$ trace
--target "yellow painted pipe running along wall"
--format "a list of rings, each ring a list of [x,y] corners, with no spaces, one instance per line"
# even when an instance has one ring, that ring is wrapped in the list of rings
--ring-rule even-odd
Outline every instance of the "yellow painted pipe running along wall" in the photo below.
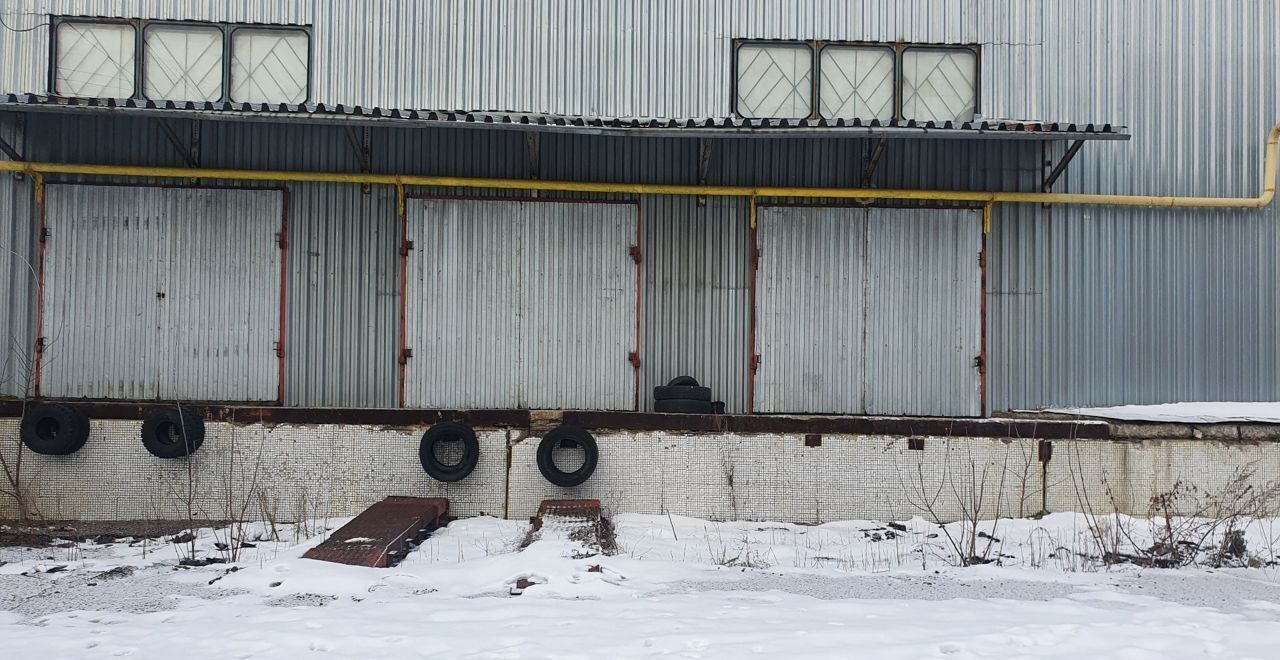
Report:
[[[1215,197],[1126,195],[855,188],[754,187],[748,186],[684,185],[584,182],[361,173],[339,173],[164,167],[0,161],[0,171],[24,172],[33,176],[58,174],[254,181],[289,182],[321,182],[388,185],[402,191],[405,186],[421,186],[634,194],[800,198],[840,198],[892,200],[924,200],[980,203],[986,205],[998,203],[1018,203],[1163,207],[1234,208],[1261,208],[1271,204],[1276,192],[1277,147],[1280,142],[1279,122],[1271,129],[1266,143],[1262,192],[1256,197]]]

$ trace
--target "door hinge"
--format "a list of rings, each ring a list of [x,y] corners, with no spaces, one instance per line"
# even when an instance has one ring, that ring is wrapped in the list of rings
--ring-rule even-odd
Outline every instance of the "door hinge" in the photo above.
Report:
[[[402,366],[407,364],[408,360],[413,357],[412,349],[408,348],[404,348],[401,352],[399,357],[398,362]]]
[[[277,358],[284,358],[285,355],[283,343],[284,342],[278,341],[274,343],[274,348],[275,354]]]
[[[41,353],[45,350],[47,342],[46,337],[42,336],[36,339],[36,352]]]
[[[283,250],[287,250],[287,238],[284,232],[276,232],[276,238],[277,244],[279,249]]]
[[[401,243],[400,250],[400,256],[407,257],[409,253],[414,247],[414,242],[406,240]]]
[[[762,360],[760,354],[754,354],[751,358],[750,362],[750,366],[752,373],[758,371],[760,365]]]
[[[984,356],[980,355],[973,358],[973,366],[981,372],[984,370],[985,366]]]
[[[50,230],[46,227],[41,229],[40,235],[40,239],[39,239],[41,243],[45,243],[51,235]]]
[[[753,250],[751,255],[753,268],[758,268],[762,255],[760,249],[756,248],[758,249]]]
[[[639,369],[641,365],[640,358],[637,351],[633,351],[628,353],[628,360],[634,369]]]
[[[642,260],[642,255],[640,247],[637,245],[630,246],[629,253],[634,263],[640,264]]]
[[[985,268],[985,254],[982,252],[978,252],[978,263],[981,268]]]

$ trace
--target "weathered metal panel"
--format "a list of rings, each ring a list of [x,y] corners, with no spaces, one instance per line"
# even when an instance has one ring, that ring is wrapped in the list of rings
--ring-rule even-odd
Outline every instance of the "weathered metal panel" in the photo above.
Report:
[[[832,413],[862,413],[865,408],[864,366],[866,361],[867,267],[867,211],[861,208],[768,207],[759,210],[757,238],[761,256],[757,272],[757,351],[761,358],[755,381],[754,410],[759,412]]]
[[[981,353],[981,211],[961,210],[872,208],[868,212],[867,233],[866,308],[863,375],[866,413],[954,416],[976,416],[982,413],[978,359]]]
[[[636,242],[636,206],[626,204],[428,199],[410,201],[408,234],[415,247],[410,254],[406,293],[406,345],[413,353],[405,372],[405,404],[412,407],[633,409],[636,376],[627,356],[636,346],[636,271],[628,250]]]
[[[277,397],[278,365],[274,346],[279,337],[280,256],[274,238],[281,221],[281,194],[275,191],[195,190],[109,186],[51,185],[48,190],[46,218],[44,351],[40,391],[47,396],[80,398],[266,401]]]
[[[0,395],[21,395],[29,392],[34,378],[34,334],[37,260],[33,188],[30,178],[2,175],[0,179],[0,311],[0,383]],[[17,115],[0,114],[0,138],[19,149],[23,148],[23,131]],[[9,159],[0,153],[0,159]]]

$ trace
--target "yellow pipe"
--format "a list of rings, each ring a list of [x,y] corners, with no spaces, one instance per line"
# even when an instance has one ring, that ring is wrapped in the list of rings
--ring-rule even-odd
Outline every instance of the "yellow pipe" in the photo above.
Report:
[[[321,182],[402,186],[421,186],[634,194],[800,198],[850,198],[892,200],[930,200],[989,204],[999,203],[1074,204],[1154,207],[1257,208],[1268,206],[1276,195],[1277,147],[1280,142],[1280,123],[1269,132],[1265,153],[1263,191],[1256,197],[1205,197],[931,190],[853,188],[819,188],[609,183],[356,173],[336,173],[78,164],[0,161],[0,170],[35,174],[218,179],[245,181]]]
[[[749,196],[749,228],[753,230],[756,229],[757,221],[757,199],[755,195]]]
[[[991,229],[991,224],[992,212],[994,204],[990,202],[984,205],[982,218],[983,234],[989,234]]]

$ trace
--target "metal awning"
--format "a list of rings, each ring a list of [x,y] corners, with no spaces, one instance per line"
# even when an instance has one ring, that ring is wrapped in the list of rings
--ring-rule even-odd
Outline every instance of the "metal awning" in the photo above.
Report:
[[[363,124],[422,126],[451,126],[515,130],[665,137],[732,138],[792,138],[796,137],[912,139],[1049,140],[1127,140],[1131,137],[1126,127],[1109,124],[990,119],[965,122],[870,121],[838,119],[746,119],[738,117],[662,118],[589,117],[494,111],[403,110],[320,104],[277,105],[221,102],[160,102],[129,99],[84,99],[25,94],[0,94],[0,109],[31,111],[120,113],[215,120]]]

